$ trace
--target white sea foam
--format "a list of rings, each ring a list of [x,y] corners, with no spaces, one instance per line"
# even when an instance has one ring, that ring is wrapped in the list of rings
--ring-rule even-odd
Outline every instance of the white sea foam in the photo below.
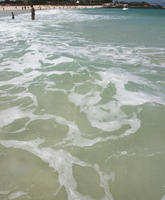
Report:
[[[118,159],[121,157],[126,156],[128,157],[137,155],[135,154],[137,153],[130,153],[126,151],[122,151],[117,153],[116,153],[109,156],[106,160],[106,162],[111,162],[112,157],[113,158]]]
[[[38,138],[38,139],[31,141],[20,141],[10,140],[6,141],[4,140],[0,140],[0,144],[6,147],[6,148],[10,148],[11,147],[25,150],[32,153],[38,157],[45,162],[49,164],[49,166],[55,170],[55,172],[58,172],[59,181],[60,185],[65,187],[68,197],[69,200],[78,200],[76,199],[85,200],[92,200],[94,199],[89,196],[80,194],[77,190],[77,184],[73,176],[72,170],[72,166],[73,164],[77,164],[81,166],[93,167],[93,166],[80,160],[79,159],[74,157],[69,153],[63,150],[55,150],[51,148],[48,147],[44,148],[39,148],[38,146],[44,142],[44,140],[42,140]],[[104,199],[107,199],[112,200],[113,198],[111,193],[110,192],[108,184],[108,180],[112,178],[113,180],[112,174],[108,176],[108,175],[102,173],[97,164],[94,168],[98,173],[100,177],[100,186],[104,187],[105,195]],[[10,199],[13,199],[26,194],[23,192],[17,192],[13,194],[11,194]]]
[[[55,60],[53,60],[53,64],[55,65],[63,63],[73,62],[73,59],[71,58],[65,57],[61,56],[63,57],[58,58]]]
[[[55,10],[46,10],[42,11],[42,10],[37,12],[38,18],[43,20],[45,17],[46,15],[46,20],[49,19],[55,19],[56,24],[68,23],[75,22],[81,22],[90,21],[97,20],[95,21],[104,20],[115,20],[122,19],[126,19],[129,17],[123,16],[119,16],[107,15],[102,15],[96,14],[98,15],[92,14],[94,15],[89,15],[83,14],[80,10],[76,10],[68,9],[67,10],[63,9],[57,9]]]
[[[0,195],[4,195],[9,194],[10,191],[6,190],[0,190]]]
[[[126,151],[122,151],[121,150],[120,155],[128,155],[128,152]]]
[[[110,191],[109,185],[108,182],[110,180],[114,181],[115,179],[115,173],[112,172],[112,173],[108,175],[104,173],[100,170],[98,165],[96,164],[95,163],[94,167],[98,174],[99,174],[100,178],[100,186],[104,188],[104,190],[105,194],[106,194],[104,198],[101,199],[104,200],[112,200],[114,199]]]
[[[22,191],[16,191],[18,192],[11,193],[8,197],[9,200],[16,199],[22,196],[27,195],[27,193]]]
[[[57,116],[55,116],[55,119],[57,123],[64,125],[66,125],[69,129],[68,134],[67,132],[67,137],[63,139],[63,141],[56,144],[55,145],[55,146],[64,144],[70,146],[77,146],[81,147],[92,146],[98,143],[103,142],[110,140],[115,140],[120,139],[136,132],[140,127],[140,120],[135,117],[137,116],[134,116],[130,119],[125,119],[119,123],[121,123],[120,127],[121,125],[127,124],[131,127],[122,133],[123,134],[118,135],[114,135],[105,137],[101,137],[101,136],[90,139],[85,137],[83,133],[82,134],[78,127],[75,123],[67,120],[61,117]],[[106,131],[109,131],[118,130],[119,127],[118,126],[114,128],[114,127],[112,128],[108,122],[104,124],[100,123],[97,124],[97,121],[95,121],[96,125],[96,127]],[[91,121],[93,120],[92,118]],[[119,118],[118,120],[120,121]]]
[[[55,119],[57,123],[67,126],[69,129],[68,134],[67,132],[67,137],[62,140],[61,142],[56,144],[57,145],[64,144],[78,146],[84,147],[85,146],[92,146],[97,143],[99,142],[103,142],[109,140],[115,140],[129,135],[130,134],[134,133],[139,129],[140,125],[140,120],[136,119],[136,116],[132,117],[132,119],[125,119],[126,117],[125,115],[115,121],[99,122],[102,118],[103,117],[106,117],[107,113],[105,116],[104,115],[100,116],[99,113],[99,109],[97,112],[98,112],[98,116],[96,118],[96,112],[93,118],[90,112],[88,118],[91,123],[91,125],[100,129],[107,131],[112,131],[117,130],[122,126],[126,124],[130,124],[130,128],[120,135],[116,136],[108,136],[104,138],[100,137],[98,137],[91,139],[85,138],[75,123],[67,120],[59,116],[47,114],[41,115],[37,115],[33,114],[30,110],[25,111],[19,110],[21,109],[17,107],[13,107],[0,112],[0,116],[1,118],[0,123],[0,127],[3,127],[13,122],[18,119],[25,118],[29,119],[25,124],[23,127],[19,127],[19,129],[14,131],[15,133],[18,132],[25,130],[29,123],[34,120],[41,119]],[[122,113],[119,114],[122,115]]]
[[[165,152],[155,152],[150,154],[147,156],[152,156],[150,157],[160,155],[165,155]]]
[[[0,81],[0,86],[9,85],[11,84],[12,85],[26,86],[30,84],[28,82],[32,81],[35,77],[39,76],[41,73],[37,71],[32,71],[32,72],[22,75],[21,75],[17,77],[15,77],[10,80],[5,81],[1,82]]]
[[[129,80],[136,83],[148,84],[146,81],[123,71],[121,72],[116,72],[112,70],[109,70],[105,72],[96,72],[100,75],[101,79],[94,82],[99,85],[103,88],[106,88],[110,83],[114,84],[116,88],[116,92],[112,98],[117,99],[109,102],[109,103],[99,105],[101,98],[101,92],[97,91],[91,91],[83,95],[73,92],[69,93],[69,100],[75,104],[76,106],[80,107],[80,111],[86,113],[88,119],[92,126],[102,130],[111,132],[112,131],[118,130],[125,125],[129,125],[130,128],[126,130],[123,134],[116,136],[112,135],[105,138],[95,138],[95,142],[101,141],[105,141],[109,139],[113,139],[112,140],[124,137],[136,132],[140,127],[140,123],[141,125],[140,119],[137,118],[136,113],[132,113],[131,117],[126,115],[122,110],[121,107],[125,105],[131,105],[135,106],[144,104],[145,103],[150,103],[154,102],[163,104],[162,98],[140,92],[134,92],[126,90],[125,86]]]
[[[101,98],[99,93],[98,92],[94,94],[93,93],[93,97],[87,94],[88,95],[78,95],[72,92],[69,96],[69,100],[74,103],[75,103],[76,106],[80,106],[80,111],[86,113],[87,117],[91,124],[91,126],[96,127],[102,130],[107,131],[114,131],[119,129],[124,125],[129,124],[131,128],[124,133],[125,136],[138,130],[140,126],[140,121],[135,117],[137,116],[132,117],[132,119],[127,119],[127,116],[120,110],[121,104],[113,101],[109,103],[102,106],[103,105],[96,105],[100,100]],[[117,138],[110,136],[109,138],[113,139]],[[102,110],[105,109],[109,111]]]
[[[52,52],[52,45],[47,45],[51,43],[51,38],[49,42],[47,38],[52,37],[52,35],[48,33],[41,36],[47,41],[41,45],[39,34],[40,34],[38,27],[42,33],[45,25],[49,25],[49,27],[55,26],[59,24],[68,23],[91,21],[104,20],[127,19],[128,16],[121,15],[119,16],[108,13],[108,15],[96,14],[87,14],[77,10],[65,10],[61,9],[59,10],[45,10],[37,11],[38,20],[36,20],[35,24],[30,22],[30,16],[28,19],[29,14],[19,15],[17,23],[10,22],[10,20],[1,22],[1,33],[0,41],[4,43],[4,41],[8,42],[10,39],[16,42],[22,39],[26,41],[30,46],[27,50],[32,50],[36,52],[37,56],[34,56],[28,59],[28,54],[24,55],[26,61],[34,59],[34,63],[39,57],[41,60],[45,57],[44,53]],[[70,46],[70,42],[76,40],[80,41],[83,39],[85,43],[86,40],[81,37],[77,37],[76,33],[71,33],[67,32],[60,34],[56,33],[56,37],[53,37],[53,41],[56,41],[56,45],[53,51],[54,52],[56,47],[56,52],[60,52],[59,49],[63,50],[63,54],[65,52],[72,54],[74,56],[82,57],[86,56],[89,60],[93,59],[106,60],[116,63],[123,63],[139,65],[156,66],[164,66],[163,58],[165,53],[165,49],[163,48],[150,47],[136,46],[123,45],[101,44],[94,45],[88,42],[88,44],[85,48],[85,51],[83,46]],[[69,48],[64,50],[62,47],[62,45]],[[9,34],[2,34],[7,32]],[[10,47],[9,44],[6,49]],[[50,24],[47,23],[51,20]],[[72,34],[72,37],[69,35]],[[32,40],[35,39],[35,42]]]
[[[55,118],[57,123],[64,125],[66,125],[69,129],[68,134],[67,132],[67,137],[61,142],[56,144],[55,146],[58,145],[63,144],[67,145],[66,144],[70,146],[70,145],[82,147],[89,146],[91,146],[101,141],[101,138],[99,137],[92,139],[88,139],[83,137],[82,134],[79,129],[75,123],[67,120],[61,117],[57,116]]]
[[[116,71],[116,72],[112,69],[111,71],[101,72],[103,71],[97,72],[100,76],[102,80],[98,83],[104,85],[105,88],[109,83],[111,83],[115,84],[116,89],[116,93],[114,96],[120,103],[120,105],[140,105],[145,103],[148,102],[152,103],[153,102],[157,103],[164,104],[164,101],[160,98],[162,97],[158,97],[151,94],[149,95],[145,93],[141,92],[135,92],[131,91],[131,92],[125,89],[125,85],[130,81],[135,82],[133,83],[143,84],[147,86],[151,83],[139,77],[133,75],[127,72],[123,71]]]
[[[45,120],[49,119],[53,119],[55,118],[54,115],[46,114],[41,115],[37,115],[33,114],[33,110],[22,110],[18,107],[14,107],[10,108],[0,111],[0,126],[1,128],[12,123],[13,122],[18,119],[25,118],[30,119],[25,123],[24,127],[19,127],[19,129],[13,132],[19,132],[26,129],[27,126],[31,121],[41,119],[45,119]]]
[[[165,200],[165,195],[160,199],[161,200]]]
[[[0,127],[6,126],[7,125],[13,122],[14,120],[25,117],[25,114],[18,109],[17,107],[12,107],[14,108],[9,108],[0,112]]]

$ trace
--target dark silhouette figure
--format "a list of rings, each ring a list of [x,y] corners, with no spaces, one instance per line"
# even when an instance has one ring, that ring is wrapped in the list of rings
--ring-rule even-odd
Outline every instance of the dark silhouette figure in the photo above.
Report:
[[[15,19],[14,13],[12,11],[11,13],[12,19]]]
[[[35,20],[35,10],[32,4],[31,7],[31,19],[34,20]]]

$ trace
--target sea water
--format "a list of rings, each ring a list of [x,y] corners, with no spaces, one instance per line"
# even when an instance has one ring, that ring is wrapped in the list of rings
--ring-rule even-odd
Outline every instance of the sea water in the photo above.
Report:
[[[30,13],[19,13],[13,21],[10,15],[1,11],[0,24],[0,200],[13,199],[26,200],[30,199],[37,200],[165,200],[165,194],[165,10],[128,9],[126,12],[121,9],[84,9],[66,10],[61,9],[57,10],[46,10],[36,11],[36,21],[31,21]]]

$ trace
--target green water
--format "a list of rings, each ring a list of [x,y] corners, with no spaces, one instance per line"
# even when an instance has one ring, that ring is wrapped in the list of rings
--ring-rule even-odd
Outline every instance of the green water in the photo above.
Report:
[[[165,194],[165,49],[165,10],[147,10],[129,9],[125,11],[118,9],[89,9],[36,11],[36,21],[31,21],[29,13],[18,14],[13,21],[8,14],[0,13],[0,200],[14,199],[23,200],[31,199],[36,200],[165,200]]]

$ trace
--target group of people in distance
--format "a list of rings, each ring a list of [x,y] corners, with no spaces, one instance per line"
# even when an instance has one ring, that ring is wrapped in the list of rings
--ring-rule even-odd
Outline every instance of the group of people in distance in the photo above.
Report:
[[[35,20],[35,10],[32,4],[31,7],[31,19],[34,20]],[[11,12],[12,19],[15,19],[14,12]]]

